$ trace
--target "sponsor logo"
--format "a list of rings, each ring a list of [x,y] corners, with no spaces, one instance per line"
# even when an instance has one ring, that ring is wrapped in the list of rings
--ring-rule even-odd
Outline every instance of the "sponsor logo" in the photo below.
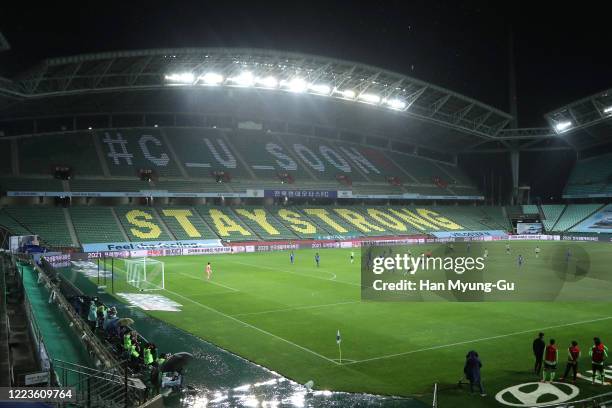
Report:
[[[518,407],[531,407],[550,406],[556,404],[561,404],[571,400],[578,396],[580,390],[576,386],[564,383],[550,383],[530,382],[509,387],[496,394],[495,399],[500,403],[507,406]]]

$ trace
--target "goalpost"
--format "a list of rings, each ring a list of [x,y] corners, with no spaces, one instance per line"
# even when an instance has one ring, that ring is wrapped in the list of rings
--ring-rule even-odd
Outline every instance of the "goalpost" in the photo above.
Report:
[[[135,287],[141,291],[158,290],[164,289],[164,285],[165,281],[164,276],[164,262],[155,259],[141,258],[134,258],[132,259],[125,259],[125,268],[128,284]]]

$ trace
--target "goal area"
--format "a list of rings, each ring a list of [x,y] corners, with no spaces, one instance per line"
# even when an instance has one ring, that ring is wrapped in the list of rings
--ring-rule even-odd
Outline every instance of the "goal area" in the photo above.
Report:
[[[158,260],[149,258],[133,258],[131,259],[125,259],[125,268],[128,286],[130,285],[142,291],[159,290],[164,289],[165,280],[164,277],[164,263]]]

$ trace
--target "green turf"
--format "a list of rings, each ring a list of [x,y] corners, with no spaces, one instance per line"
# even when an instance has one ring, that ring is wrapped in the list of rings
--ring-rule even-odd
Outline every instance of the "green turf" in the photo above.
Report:
[[[607,302],[500,302],[496,303],[418,302],[360,302],[359,251],[355,264],[349,262],[349,250],[321,250],[321,268],[314,267],[314,250],[296,251],[296,262],[291,266],[288,252],[158,258],[165,263],[165,291],[157,291],[183,305],[181,312],[150,312],[150,314],[302,383],[312,379],[318,389],[327,389],[401,395],[420,395],[425,400],[429,399],[434,382],[441,384],[440,407],[497,406],[493,396],[504,387],[537,380],[532,373],[531,343],[538,331],[543,330],[547,337],[555,337],[561,349],[559,375],[564,367],[565,347],[575,338],[585,351],[581,363],[583,371],[587,369],[586,351],[594,334],[606,340],[612,335],[612,304]],[[490,259],[486,267],[507,269],[509,274],[517,273],[516,254],[522,252],[527,261],[520,273],[551,272],[552,254],[558,253],[560,245],[578,252],[583,247],[600,275],[611,268],[612,254],[609,244],[565,242],[538,242],[543,251],[539,260],[533,257],[534,242],[512,242],[512,255],[505,255],[504,241],[488,244]],[[461,375],[465,353],[472,349],[478,350],[484,365],[482,373],[488,394],[486,398],[471,396],[464,390],[457,390],[455,384]],[[582,381],[580,398],[600,390]],[[338,328],[342,334],[342,365],[337,361],[339,354],[335,338]],[[212,261],[213,279],[209,282],[203,278],[206,261]],[[122,280],[118,273],[114,291],[132,290]],[[579,283],[586,288],[598,281],[587,276]]]

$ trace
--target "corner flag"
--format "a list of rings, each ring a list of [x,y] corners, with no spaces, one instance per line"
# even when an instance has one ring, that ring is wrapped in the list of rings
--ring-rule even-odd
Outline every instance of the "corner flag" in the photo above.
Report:
[[[341,343],[341,335],[339,330],[338,329],[336,338],[337,344],[339,344]]]

